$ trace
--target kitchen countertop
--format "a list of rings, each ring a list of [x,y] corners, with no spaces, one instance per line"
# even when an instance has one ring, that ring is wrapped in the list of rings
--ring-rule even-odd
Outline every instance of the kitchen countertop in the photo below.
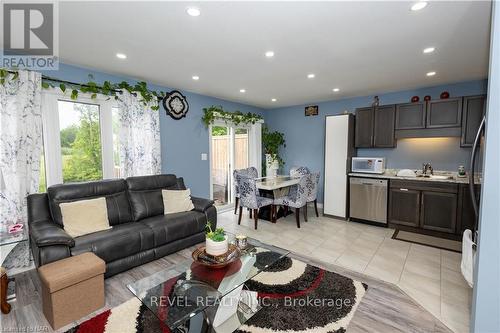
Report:
[[[347,175],[356,177],[375,178],[390,179],[411,180],[416,181],[439,182],[451,183],[462,184],[468,184],[469,180],[468,177],[458,177],[458,172],[444,171],[434,171],[434,175],[445,176],[449,176],[454,178],[450,179],[438,179],[426,177],[401,177],[396,175],[399,169],[386,169],[384,174],[358,173],[350,173]],[[481,177],[477,176],[475,178],[475,183],[477,184],[481,183]]]

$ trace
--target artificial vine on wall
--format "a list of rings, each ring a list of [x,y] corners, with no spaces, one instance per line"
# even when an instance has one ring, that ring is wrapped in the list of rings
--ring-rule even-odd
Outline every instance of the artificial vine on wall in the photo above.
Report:
[[[203,113],[202,120],[206,127],[215,122],[215,120],[222,120],[226,123],[230,122],[237,126],[237,125],[242,124],[253,124],[264,119],[261,116],[250,112],[246,113],[240,112],[242,111],[228,112],[223,110],[222,106],[211,106],[203,109]]]
[[[104,81],[102,85],[98,85],[94,80],[93,76],[89,74],[89,81],[85,83],[77,84],[79,83],[62,82],[58,79],[45,76],[42,76],[42,88],[46,89],[53,88],[59,88],[63,93],[70,92],[70,98],[74,100],[78,99],[79,93],[88,93],[92,99],[97,98],[97,94],[100,94],[118,99],[118,95],[120,94],[120,90],[127,90],[129,93],[138,95],[142,98],[141,100],[145,105],[153,101],[157,101],[165,96],[165,92],[158,92],[148,89],[146,82],[142,81],[132,85],[125,81],[117,83],[112,83],[109,81]],[[0,84],[4,86],[8,79],[12,81],[18,79],[19,75],[18,71],[12,72],[5,69],[0,69]],[[159,110],[159,104],[150,107],[154,110]]]

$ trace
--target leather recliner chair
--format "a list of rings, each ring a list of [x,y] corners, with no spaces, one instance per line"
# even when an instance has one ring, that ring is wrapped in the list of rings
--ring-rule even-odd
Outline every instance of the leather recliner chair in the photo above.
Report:
[[[174,175],[164,175],[146,176],[90,182],[55,185],[48,188],[47,193],[29,195],[27,199],[30,244],[36,267],[61,259],[86,252],[93,252],[106,262],[106,278],[113,275],[204,241],[205,237],[205,225],[209,220],[215,227],[217,222],[217,212],[212,200],[192,197],[194,209],[190,211],[165,215],[161,189],[181,190],[185,189],[183,178],[178,178]],[[72,238],[65,232],[59,203],[96,198],[105,196],[111,229]]]

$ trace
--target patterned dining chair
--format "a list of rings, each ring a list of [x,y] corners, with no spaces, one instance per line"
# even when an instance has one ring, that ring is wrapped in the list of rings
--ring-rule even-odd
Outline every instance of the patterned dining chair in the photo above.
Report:
[[[308,189],[307,203],[313,202],[314,204],[315,212],[317,217],[319,217],[319,215],[317,207],[317,195],[319,184],[320,174],[319,172],[315,172],[308,175],[309,178],[307,182],[307,191]],[[307,223],[307,205],[306,203],[305,210],[305,220]]]
[[[240,197],[239,192],[238,184],[236,175],[239,174],[245,175],[251,178],[257,178],[258,176],[258,172],[256,168],[254,167],[248,167],[250,168],[240,169],[235,169],[233,172],[234,185],[235,203],[235,207],[234,214],[237,214],[237,211]],[[251,210],[250,212],[250,218],[252,217]]]
[[[290,176],[295,177],[303,176],[304,175],[309,174],[311,173],[309,169],[309,168],[301,166],[295,166],[290,169]]]
[[[241,174],[237,174],[236,176],[238,184],[240,197],[239,210],[238,224],[241,225],[242,211],[243,207],[253,210],[253,214],[255,225],[255,229],[257,229],[258,219],[258,210],[263,207],[271,205],[270,215],[270,220],[274,222],[275,211],[275,207],[273,204],[273,199],[259,196],[258,190],[256,186],[256,179]]]
[[[311,173],[309,169],[309,168],[301,166],[295,166],[290,169],[290,173],[289,171],[291,177],[299,177],[310,174]],[[296,194],[297,189],[297,185],[294,185],[289,188],[289,193],[291,196],[295,196]]]
[[[308,180],[309,182],[310,177],[309,175],[305,175],[300,178],[299,184],[298,182],[297,186],[297,190],[293,193],[291,192],[286,196],[274,199],[274,206],[281,205],[286,207],[295,208],[295,211],[297,227],[300,228],[300,209],[304,207],[307,203],[308,193],[307,186]],[[305,218],[306,219],[305,209],[303,210]]]

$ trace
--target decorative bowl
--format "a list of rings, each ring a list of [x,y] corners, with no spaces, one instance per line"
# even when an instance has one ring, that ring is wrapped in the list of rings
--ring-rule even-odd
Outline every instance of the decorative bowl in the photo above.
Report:
[[[193,260],[201,265],[206,266],[212,268],[222,268],[238,260],[239,260],[241,253],[238,247],[234,244],[230,244],[227,252],[222,255],[216,256],[212,256],[206,253],[206,247],[202,246],[197,249],[193,251],[192,256]]]

